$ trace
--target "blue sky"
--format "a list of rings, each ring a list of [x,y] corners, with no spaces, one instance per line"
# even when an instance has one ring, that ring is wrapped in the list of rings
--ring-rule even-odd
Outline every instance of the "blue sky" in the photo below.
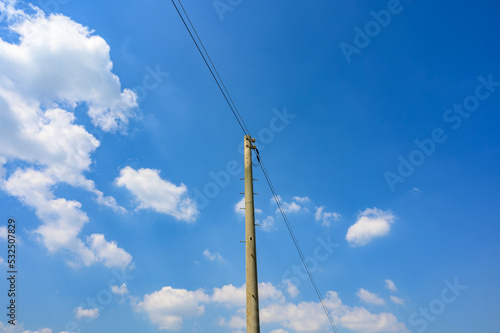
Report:
[[[496,309],[500,306],[498,243],[500,85],[498,3],[489,0],[480,3],[441,1],[309,2],[224,0],[182,2],[253,136],[339,332],[499,332]],[[0,319],[0,332],[244,332],[244,219],[239,206],[243,184],[243,134],[170,1],[28,1],[0,0],[0,249],[2,271],[7,272],[7,220],[16,219],[17,260],[17,326],[10,325],[4,313]],[[262,333],[332,332],[310,282],[304,277],[299,258],[259,168],[254,169],[256,201],[258,264]],[[1,279],[2,304],[9,302],[6,279]]]

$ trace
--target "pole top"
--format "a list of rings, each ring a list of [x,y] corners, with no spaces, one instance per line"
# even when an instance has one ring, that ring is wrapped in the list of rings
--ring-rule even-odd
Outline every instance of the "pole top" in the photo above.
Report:
[[[249,135],[245,135],[244,139],[247,140],[252,141],[250,142],[255,142],[256,140],[255,138],[251,138],[251,136]]]

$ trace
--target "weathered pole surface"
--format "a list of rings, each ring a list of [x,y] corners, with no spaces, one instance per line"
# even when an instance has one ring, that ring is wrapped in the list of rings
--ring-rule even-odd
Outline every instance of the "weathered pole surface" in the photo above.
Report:
[[[247,134],[244,139],[244,169],[245,191],[245,234],[246,256],[246,304],[247,326],[247,333],[260,333],[259,312],[258,284],[257,271],[257,257],[256,252],[255,229],[254,200],[252,162],[252,149],[256,149],[252,143],[256,141]]]

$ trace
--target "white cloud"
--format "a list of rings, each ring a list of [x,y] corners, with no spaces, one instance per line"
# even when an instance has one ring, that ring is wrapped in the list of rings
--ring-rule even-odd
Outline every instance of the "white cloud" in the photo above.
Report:
[[[321,221],[323,226],[329,227],[332,221],[337,221],[341,216],[340,214],[333,212],[324,212],[325,206],[320,206],[322,207],[316,207],[315,216],[315,220],[317,221]]]
[[[188,195],[188,191],[186,185],[182,184],[177,186],[169,181],[161,178],[159,170],[143,168],[136,170],[128,166],[120,170],[120,176],[114,180],[118,186],[126,187],[133,195],[139,204],[138,209],[152,209],[157,212],[170,215],[179,220],[191,223],[195,221],[199,214],[199,212],[194,202]]]
[[[96,125],[107,131],[113,131],[124,127],[133,115],[133,110],[137,105],[135,93],[127,89],[121,90],[119,78],[111,72],[113,65],[110,59],[110,48],[103,38],[95,35],[87,28],[60,14],[47,16],[40,10],[34,15],[19,13],[18,18],[9,28],[20,36],[20,44],[0,43],[0,72],[4,78],[2,86],[13,88],[24,98],[51,106],[61,102],[75,108],[77,103],[84,102],[88,105],[88,114]]]
[[[206,248],[203,252],[203,255],[211,261],[215,261],[216,260],[221,262],[224,261],[224,260],[220,254],[218,253],[212,253],[207,249]]]
[[[386,286],[386,288],[392,291],[396,292],[398,290],[395,284],[392,280],[387,279],[385,280]]]
[[[387,332],[395,333],[410,332],[406,327],[404,323],[400,323],[394,315],[390,313],[373,314],[363,308],[356,307],[351,309],[344,315],[340,319],[340,324],[345,327],[356,332],[364,333]]]
[[[223,318],[219,318],[218,323],[219,326],[223,327],[227,327],[233,329],[232,333],[240,332],[244,333],[243,329],[246,329],[246,317],[245,310],[246,309],[242,308],[238,310],[236,314],[232,316],[227,320]]]
[[[43,328],[36,330],[38,331],[24,330],[23,328],[24,324],[22,323],[16,322],[16,325],[6,324],[0,322],[0,333],[20,333],[18,332],[27,333],[53,333],[52,329],[47,328]],[[70,332],[62,331],[59,333],[68,333]],[[1,10],[1,5],[2,3],[0,1],[0,8]]]
[[[7,241],[8,236],[6,235],[8,235],[7,231],[7,227],[5,226],[0,226],[0,239],[6,241]]]
[[[261,229],[266,232],[270,232],[271,231],[276,230],[276,226],[275,228],[274,223],[275,222],[274,217],[270,216],[267,216],[264,220],[260,221],[257,220],[256,224],[260,224]]]
[[[234,313],[226,318],[220,316],[217,322],[219,326],[231,328],[232,332],[244,332],[246,325],[245,313],[246,295],[245,285],[238,287],[229,284],[218,288],[214,288],[211,297],[201,290],[195,292],[167,287],[150,295],[144,295],[144,301],[135,304],[135,310],[148,312],[151,321],[162,329],[178,330],[182,328],[183,319],[198,316],[204,313],[206,306],[222,305],[234,309]],[[277,325],[284,327],[274,331],[281,333],[288,329],[294,332],[322,333],[328,331],[330,324],[322,306],[320,302],[300,302],[296,304],[287,301],[283,291],[270,283],[259,282],[260,318],[262,324]],[[343,304],[335,291],[329,291],[324,298],[325,305],[330,313],[336,324],[357,332],[367,333],[372,332],[408,332],[404,323],[400,323],[392,313],[373,314],[362,307],[350,307]],[[291,286],[284,281],[286,286]]]
[[[381,305],[385,304],[385,300],[381,298],[377,295],[366,290],[362,288],[360,288],[356,294],[362,301],[368,304]]]
[[[116,242],[107,242],[102,234],[93,234],[88,238],[88,242],[91,250],[95,253],[97,260],[101,261],[107,267],[125,267],[129,266],[132,260],[132,256],[122,249],[117,247]]]
[[[290,303],[276,304],[272,304],[261,309],[260,316],[262,323],[276,323],[298,332],[324,332],[328,330],[329,323],[322,306],[319,302],[301,302],[297,304]],[[329,311],[341,313],[344,307],[341,303],[336,292],[328,292],[327,296],[324,300]]]
[[[239,202],[235,204],[234,209],[235,213],[239,215],[244,217],[245,215],[245,197],[242,197],[240,201],[237,201]]]
[[[78,319],[84,318],[93,319],[97,318],[99,316],[99,312],[98,308],[88,309],[83,309],[82,307],[78,307],[76,308],[75,309],[75,317]]]
[[[349,228],[345,239],[353,246],[363,246],[370,242],[373,238],[385,236],[389,233],[391,223],[393,223],[395,218],[391,211],[385,211],[375,208],[371,209],[367,209],[359,214],[356,222]]]
[[[391,301],[396,304],[400,305],[404,305],[405,303],[404,299],[396,297],[396,296],[391,295],[390,298]]]
[[[283,282],[285,283],[287,290],[288,294],[293,298],[297,297],[298,296],[300,292],[296,285],[292,282],[289,280],[284,280]]]
[[[310,199],[307,197],[302,197],[294,196],[292,199],[293,201],[301,203],[306,203],[310,202]]]
[[[23,324],[16,323],[16,325],[12,325],[8,323],[6,324],[5,324],[2,322],[0,322],[0,332],[3,333],[17,333],[21,331],[22,329]]]
[[[89,220],[86,214],[81,209],[81,204],[77,201],[55,198],[51,188],[56,181],[47,173],[30,169],[23,170],[18,169],[9,178],[1,183],[2,188],[8,193],[16,197],[28,206],[34,207],[37,215],[44,223],[35,230],[35,234],[39,236],[49,251],[53,253],[62,250],[68,250],[73,256],[67,261],[75,266],[81,263],[87,266],[100,261],[107,267],[125,268],[131,263],[131,256],[122,249],[118,248],[115,242],[107,243],[102,234],[94,234],[88,237],[86,245],[78,236],[81,230]]]
[[[230,306],[243,307],[246,303],[246,285],[244,284],[240,287],[236,287],[231,284],[222,287],[213,289],[213,294],[211,298],[213,302],[221,303]],[[261,303],[266,300],[272,302],[283,302],[285,298],[281,290],[277,288],[270,283],[260,282],[258,286],[259,294],[259,300]]]
[[[283,201],[281,197],[281,196],[278,195],[277,197],[285,213],[295,213],[299,212],[302,208],[297,202],[293,201],[291,203]],[[273,196],[270,200],[271,204],[276,204],[276,200]],[[293,197],[303,201],[304,199],[305,198]],[[278,213],[280,208],[276,208],[276,213]]]
[[[145,295],[142,301],[135,305],[135,310],[147,313],[152,323],[158,326],[159,329],[168,330],[181,330],[184,318],[200,316],[205,313],[205,306],[202,304],[209,302],[209,296],[203,290],[191,291],[183,289],[175,289],[171,287],[164,287],[159,291]]]
[[[234,206],[234,210],[236,214],[242,217],[245,217],[245,197],[244,197]],[[262,214],[263,211],[261,209],[257,208],[254,207],[254,210],[255,214]]]
[[[281,329],[275,329],[277,330],[273,330],[269,333],[289,333],[288,331]]]
[[[246,302],[246,286],[245,284],[240,287],[236,287],[231,284],[224,286],[220,288],[213,288],[213,294],[211,298],[213,302],[221,303],[232,306],[245,306]]]
[[[270,303],[281,303],[285,302],[285,297],[282,291],[273,285],[269,282],[260,282],[258,286],[259,296],[259,301],[267,301]]]
[[[282,204],[283,209],[285,213],[294,213],[298,212],[301,208],[302,207],[295,202],[289,203],[283,201]]]
[[[111,197],[106,197],[84,173],[89,171],[92,163],[91,156],[101,143],[82,126],[75,124],[76,119],[73,111],[78,104],[88,107],[88,114],[96,125],[107,131],[124,130],[137,105],[135,93],[126,89],[122,90],[118,77],[111,72],[112,68],[109,46],[101,37],[95,35],[87,28],[62,15],[46,15],[36,7],[32,15],[15,8],[17,1],[1,2],[0,11],[6,14],[11,32],[19,36],[19,43],[10,43],[0,38],[0,142],[0,188],[33,209],[43,223],[35,231],[50,252],[64,250],[72,256],[68,263],[89,265],[102,260],[78,237],[89,217],[82,211],[80,202],[55,197],[53,190],[61,182],[91,192],[98,203],[112,208],[117,212],[126,211]],[[6,169],[7,161],[22,161],[26,167],[15,170]]]
[[[112,286],[111,289],[112,292],[119,295],[124,295],[129,293],[126,283],[123,283],[123,284],[119,286],[115,285]]]

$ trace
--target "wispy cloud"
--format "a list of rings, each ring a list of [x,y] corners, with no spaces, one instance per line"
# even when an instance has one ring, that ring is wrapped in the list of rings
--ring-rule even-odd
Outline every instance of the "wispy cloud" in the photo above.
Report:
[[[328,212],[324,211],[326,207],[324,206],[320,206],[322,207],[316,207],[315,216],[315,220],[322,223],[322,225],[327,227],[331,225],[331,222],[339,220],[341,216],[340,214],[333,212]]]
[[[388,279],[386,279],[385,282],[386,284],[386,288],[394,292],[396,292],[398,290],[395,284],[392,280]]]
[[[391,301],[396,304],[400,305],[404,305],[405,303],[404,299],[396,297],[396,296],[391,295],[390,298]]]
[[[220,254],[216,252],[215,253],[211,253],[208,249],[206,249],[203,251],[203,255],[210,261],[218,261],[223,262],[224,260]]]
[[[368,304],[381,305],[385,304],[385,300],[381,298],[377,295],[366,290],[362,288],[360,288],[356,294],[357,297],[365,303]]]

